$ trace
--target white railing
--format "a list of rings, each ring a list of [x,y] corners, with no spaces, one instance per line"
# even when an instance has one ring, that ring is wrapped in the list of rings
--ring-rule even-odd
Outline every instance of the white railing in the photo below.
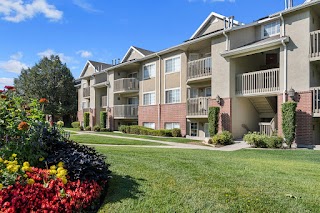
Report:
[[[310,58],[319,57],[320,55],[320,39],[319,41],[320,35],[320,30],[316,30],[318,31],[314,31],[310,33],[310,45],[309,56]]]
[[[212,61],[211,57],[206,57],[208,58],[203,58],[201,59],[188,62],[188,79],[197,78],[206,76],[210,76],[212,72]]]
[[[139,81],[135,78],[123,78],[114,81],[114,92],[126,92],[135,91],[139,90]]]
[[[83,97],[89,97],[90,95],[90,87],[85,87],[87,88],[83,88]]]
[[[197,98],[191,98],[187,100],[187,115],[190,116],[208,115],[208,103],[209,97],[201,97]]]
[[[95,84],[104,83],[102,82],[107,82],[108,81],[107,76],[107,74],[101,74],[96,76],[95,77]]]
[[[115,105],[114,108],[114,117],[117,118],[137,118],[138,116],[138,105]]]
[[[319,117],[320,117],[320,87],[314,87],[310,89],[312,89],[312,93],[313,101],[312,99],[313,107],[313,112],[314,116]]]
[[[273,119],[269,122],[261,122],[259,123],[260,133],[261,134],[269,136],[272,136],[276,130],[277,128],[277,114],[276,114]]]
[[[101,107],[107,107],[108,105],[108,96],[101,96]]]
[[[272,69],[266,70],[247,73],[237,75],[236,78],[236,94],[239,95],[245,95],[252,94],[265,93],[279,91],[279,75],[280,69],[278,68],[276,69]]]

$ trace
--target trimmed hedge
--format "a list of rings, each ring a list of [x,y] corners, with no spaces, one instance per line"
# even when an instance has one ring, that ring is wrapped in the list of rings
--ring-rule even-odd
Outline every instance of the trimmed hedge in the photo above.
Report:
[[[162,129],[160,130],[156,130],[149,128],[141,126],[135,125],[128,126],[124,125],[122,125],[119,127],[119,131],[129,134],[146,135],[156,136],[171,137],[181,137],[181,130],[179,129],[166,130]]]
[[[100,127],[102,128],[106,128],[107,114],[107,112],[103,111],[101,111],[100,114]]]
[[[96,132],[100,132],[100,126],[99,125],[95,125],[93,128],[94,131]]]
[[[231,133],[227,131],[223,131],[223,132],[217,134],[212,137],[212,143],[216,145],[229,145],[234,143],[233,140],[232,134]]]
[[[282,104],[282,127],[283,133],[285,140],[286,143],[290,148],[293,142],[295,138],[296,122],[296,111],[297,103],[295,102],[287,102]]]
[[[269,136],[263,135],[259,133],[255,132],[251,133],[249,133],[244,136],[243,140],[247,142],[249,144],[257,148],[281,148],[284,140],[283,139],[283,138],[276,136]]]
[[[90,121],[90,113],[89,112],[85,112],[84,115],[84,126],[85,128],[89,126],[90,124],[89,125]]]
[[[80,122],[78,121],[74,122],[72,122],[71,125],[73,128],[79,128],[80,126]]]
[[[61,128],[62,127],[64,126],[64,122],[60,120],[60,121],[57,122],[57,126]]]
[[[210,136],[213,136],[217,134],[218,132],[219,116],[220,111],[220,107],[209,107],[208,119],[209,123],[209,132]]]

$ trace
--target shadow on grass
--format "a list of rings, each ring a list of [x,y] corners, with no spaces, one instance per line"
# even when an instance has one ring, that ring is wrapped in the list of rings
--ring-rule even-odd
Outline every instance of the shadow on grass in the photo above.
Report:
[[[109,185],[104,203],[104,204],[109,203],[115,203],[127,198],[136,199],[138,198],[137,194],[141,195],[143,193],[138,189],[140,185],[135,179],[130,176],[126,175],[127,176],[116,175],[118,174],[111,174],[112,178],[110,180],[108,185]],[[146,181],[143,179],[139,179],[139,181]]]

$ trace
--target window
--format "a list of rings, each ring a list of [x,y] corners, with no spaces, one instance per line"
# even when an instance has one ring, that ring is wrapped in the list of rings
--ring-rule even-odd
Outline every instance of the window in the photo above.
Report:
[[[204,126],[205,137],[210,137],[209,128],[209,123],[205,123]]]
[[[150,92],[152,93],[145,93],[143,96],[143,104],[146,105],[155,105],[155,92]]]
[[[180,123],[165,123],[165,129],[171,130],[169,129],[179,128],[180,130]]]
[[[138,98],[136,97],[131,97],[129,98],[128,99],[128,104],[131,105],[138,105]]]
[[[206,89],[205,87],[205,97],[211,97],[211,87],[207,87]]]
[[[197,98],[198,96],[198,88],[188,88],[188,98]]]
[[[148,122],[145,122],[144,121],[143,126],[148,128],[155,129],[155,123]]]
[[[144,65],[143,70],[143,79],[148,79],[154,77],[155,77],[156,69],[156,64],[154,63],[150,64],[148,64]]]
[[[280,22],[278,21],[274,21],[276,22],[272,22],[267,24],[262,27],[263,29],[263,37],[269,37],[273,35],[279,34],[280,32]]]
[[[179,56],[175,57],[174,57],[170,59],[165,60],[165,72],[167,73],[176,72],[180,72],[181,68],[181,57]]]
[[[136,72],[132,73],[130,73],[128,74],[128,78],[138,78],[138,73]]]
[[[198,136],[198,123],[190,123],[190,136]]]
[[[89,108],[89,104],[90,106],[89,102],[84,101],[83,103],[82,101],[82,106],[81,104],[82,109],[86,109]]]
[[[167,90],[165,93],[166,98],[165,99],[165,103],[179,103],[180,101],[180,89],[174,89],[172,90]]]

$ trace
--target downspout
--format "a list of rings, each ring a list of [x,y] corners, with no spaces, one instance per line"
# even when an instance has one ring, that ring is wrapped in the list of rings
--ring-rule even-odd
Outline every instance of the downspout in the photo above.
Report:
[[[226,38],[226,49],[224,50],[228,51],[229,49],[229,38],[227,34],[226,35],[225,31],[223,31],[223,34]]]
[[[282,44],[284,48],[284,68],[283,66],[284,72],[284,76],[282,77],[284,77],[283,81],[284,85],[283,94],[283,103],[287,102],[286,101],[287,82],[287,46],[284,41],[285,40],[282,40]],[[285,24],[284,19],[282,13],[280,13],[282,32],[281,35],[283,38],[285,35]]]
[[[159,54],[157,52],[156,55],[159,59],[159,63],[158,61],[159,65],[158,64],[159,68],[159,78],[158,85],[159,83],[158,89],[159,93],[158,102],[158,129],[162,129],[160,128],[161,122],[161,73],[162,75],[161,70],[161,56],[157,55]]]

